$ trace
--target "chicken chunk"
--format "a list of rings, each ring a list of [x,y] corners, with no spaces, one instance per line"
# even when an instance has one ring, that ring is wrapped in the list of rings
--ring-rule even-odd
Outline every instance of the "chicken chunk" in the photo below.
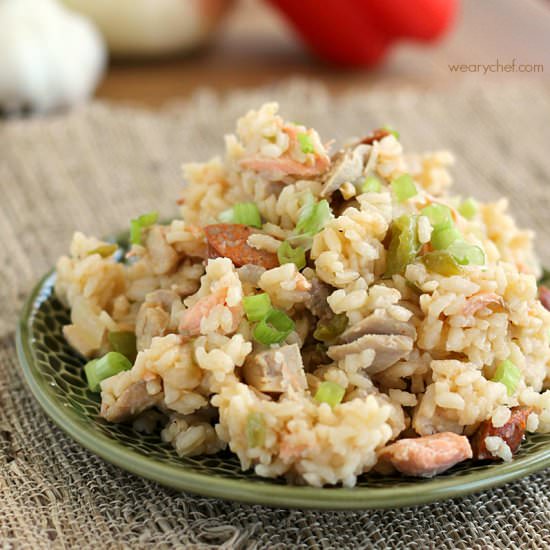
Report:
[[[349,343],[330,346],[327,353],[334,360],[339,360],[344,359],[347,355],[360,353],[368,349],[372,349],[375,353],[375,357],[373,361],[367,368],[368,372],[372,374],[380,372],[394,364],[399,360],[407,357],[412,350],[413,346],[413,339],[407,336],[399,335],[375,334],[367,334]]]
[[[363,144],[359,144],[354,149],[342,150],[335,155],[332,166],[326,177],[324,185],[321,191],[321,196],[325,197],[329,196],[341,187],[346,182],[352,183],[362,176],[363,172],[365,155],[370,150],[370,146]]]
[[[265,393],[284,393],[290,390],[298,392],[307,389],[307,383],[303,366],[300,350],[297,344],[291,344],[275,349],[259,352],[248,357],[243,367],[243,376],[246,383]]]
[[[311,281],[311,287],[309,293],[309,297],[305,305],[311,312],[320,319],[330,319],[334,314],[328,303],[327,299],[333,289],[331,286],[321,281],[318,277],[314,277]]]
[[[367,334],[392,335],[390,334],[406,336],[414,340],[416,337],[416,329],[412,324],[402,321],[398,321],[391,317],[385,309],[376,309],[374,312],[353,326],[349,328],[341,335],[340,340],[344,343],[349,343]]]
[[[147,233],[146,242],[146,247],[150,258],[153,272],[158,275],[163,275],[174,271],[178,264],[180,259],[178,254],[167,242],[165,234],[166,228],[156,225],[151,228]]]
[[[167,290],[157,290],[147,295],[146,299],[139,309],[136,321],[136,342],[138,351],[149,348],[153,337],[165,335],[169,331],[171,307],[175,300],[179,300],[179,296],[174,292]]]
[[[146,386],[146,382],[142,380],[134,383],[127,387],[114,402],[109,404],[104,399],[102,402],[100,415],[106,420],[110,422],[125,422],[134,418],[144,411],[158,404],[162,398],[162,392],[151,396],[147,391]]]
[[[460,462],[472,458],[472,450],[467,437],[450,432],[444,432],[431,435],[407,439],[402,439],[384,448],[379,454],[379,461],[388,462],[398,471],[406,475],[418,477],[432,477],[450,468]]]

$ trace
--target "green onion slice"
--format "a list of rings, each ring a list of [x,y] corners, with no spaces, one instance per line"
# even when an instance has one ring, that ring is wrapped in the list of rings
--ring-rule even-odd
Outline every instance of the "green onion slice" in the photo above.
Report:
[[[463,241],[456,241],[449,246],[447,250],[460,265],[485,265],[485,252],[478,246],[467,243]]]
[[[131,369],[132,364],[127,357],[117,352],[110,352],[100,358],[90,361],[85,365],[84,369],[88,384],[89,389],[94,392],[100,391],[100,382],[117,374],[123,371]]]
[[[305,252],[304,248],[300,246],[294,248],[288,241],[284,241],[279,247],[277,251],[277,256],[280,264],[294,263],[299,271],[306,266],[306,261]]]
[[[232,207],[222,212],[219,216],[219,220],[226,223],[236,223],[258,228],[262,228],[262,222],[259,210],[256,204],[251,202],[246,202],[242,203],[237,203]]]
[[[421,260],[428,270],[445,276],[459,275],[462,271],[460,266],[454,257],[448,251],[433,251],[435,252],[430,252],[422,256]]]
[[[434,228],[438,227],[442,225],[452,223],[451,211],[449,207],[441,204],[432,204],[425,207],[421,210],[421,214],[427,217]]]
[[[368,176],[360,186],[358,190],[362,193],[368,193],[373,192],[377,193],[381,191],[382,187],[380,180],[375,176]]]
[[[310,153],[314,153],[315,151],[311,137],[306,133],[297,133],[297,139],[299,143],[301,151],[306,154]]]
[[[319,322],[312,336],[317,340],[324,342],[333,342],[338,336],[344,332],[348,324],[348,318],[345,313],[335,315],[329,320],[326,322]]]
[[[387,131],[391,134],[392,134],[398,141],[400,137],[400,133],[396,130],[391,127],[392,126],[387,125],[382,127],[384,128],[383,129]]]
[[[447,223],[442,223],[434,228],[431,235],[431,241],[432,247],[436,250],[445,250],[456,241],[462,240],[462,235],[460,232],[452,222],[445,222]]]
[[[129,359],[132,363],[136,360],[137,353],[136,336],[134,332],[128,331],[116,331],[108,333],[108,339],[113,351],[120,353]]]
[[[403,174],[391,182],[391,186],[394,193],[396,197],[399,202],[403,202],[415,196],[418,192],[415,184],[412,177],[408,174]]]
[[[395,274],[402,274],[405,270],[406,266],[414,261],[420,248],[420,244],[417,235],[417,216],[412,216],[404,215],[392,221],[391,230],[391,238],[386,259],[386,270],[383,277],[390,277]]]
[[[248,415],[246,427],[246,433],[248,444],[251,448],[260,447],[264,444],[266,432],[264,414],[254,411]]]
[[[501,362],[498,366],[492,379],[492,381],[501,383],[505,385],[509,396],[513,395],[521,378],[521,370],[510,360],[508,359]]]
[[[119,247],[115,244],[106,244],[98,247],[88,252],[88,255],[97,254],[99,254],[101,257],[106,258],[110,256],[116,252],[118,248]]]
[[[345,394],[345,388],[334,382],[330,381],[323,381],[319,386],[315,395],[314,398],[318,403],[326,403],[333,407],[339,404],[342,400]]]
[[[151,212],[142,215],[137,218],[131,220],[130,225],[130,239],[131,243],[137,245],[141,244],[142,236],[142,230],[156,223],[158,219],[158,212]]]
[[[295,325],[292,319],[281,310],[271,309],[269,313],[253,328],[253,335],[256,340],[257,341],[265,345],[269,345],[279,343],[285,340],[294,329]]]
[[[243,298],[243,305],[245,313],[249,321],[253,322],[262,320],[271,310],[272,308],[270,297],[266,292],[251,296],[247,296]]]
[[[311,202],[307,203],[302,207],[295,230],[297,234],[313,236],[321,230],[325,224],[333,215],[327,200],[324,199],[318,202]]]
[[[478,204],[473,198],[469,198],[462,202],[458,208],[459,213],[466,219],[471,220],[476,216],[478,209]]]

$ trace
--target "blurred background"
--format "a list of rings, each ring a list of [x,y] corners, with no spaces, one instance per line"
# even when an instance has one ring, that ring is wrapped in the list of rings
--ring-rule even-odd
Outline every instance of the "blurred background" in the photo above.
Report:
[[[550,1],[544,0],[346,0],[142,0],[4,0],[0,5],[0,23],[4,30],[0,35],[0,105],[4,113],[50,111],[94,97],[155,107],[190,96],[197,88],[210,87],[220,91],[271,84],[289,77],[299,76],[320,80],[334,92],[377,86],[403,87],[410,86],[427,89],[454,87],[465,81],[508,83],[512,80],[548,80],[550,75]]]

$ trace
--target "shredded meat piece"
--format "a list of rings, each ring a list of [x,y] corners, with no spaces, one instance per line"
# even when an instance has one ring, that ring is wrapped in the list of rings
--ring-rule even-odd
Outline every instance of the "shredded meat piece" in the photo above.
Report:
[[[174,292],[169,290],[161,289],[148,294],[144,303],[141,305],[137,315],[135,332],[136,334],[136,342],[138,351],[149,348],[153,337],[162,336],[169,332],[171,306],[175,301],[179,301],[179,296]]]
[[[389,315],[385,309],[376,309],[373,313],[363,319],[358,323],[347,329],[340,337],[340,341],[344,343],[348,343],[353,341],[366,334],[390,334],[408,336],[414,340],[416,337],[416,328],[410,323],[396,320]]]
[[[300,350],[297,344],[292,344],[269,350],[255,353],[248,357],[243,367],[243,375],[246,382],[260,391],[267,393],[283,393],[291,389],[295,391],[304,391],[307,387],[307,383],[301,357]]]
[[[450,468],[456,464],[472,457],[472,450],[467,437],[450,432],[444,432],[431,435],[407,439],[402,439],[384,448],[379,454],[379,460],[390,463],[396,470],[406,475],[418,477],[432,477]]]
[[[157,225],[152,227],[147,233],[146,242],[146,247],[151,260],[153,272],[158,275],[167,274],[173,271],[177,267],[179,260],[179,255],[168,243],[165,236],[166,228]]]
[[[334,314],[328,303],[327,299],[333,289],[331,286],[321,281],[318,277],[314,277],[311,281],[311,287],[309,293],[309,297],[306,303],[306,307],[316,316],[321,320],[328,319],[334,316]]]
[[[221,223],[206,226],[204,230],[209,246],[209,255],[211,258],[222,257],[226,257],[232,260],[233,264],[238,267],[248,264],[258,265],[267,269],[271,269],[279,265],[278,259],[276,254],[261,250],[256,249],[248,245],[247,241],[252,231],[249,227],[241,224],[235,224]]]
[[[531,407],[521,406],[511,408],[511,416],[507,423],[497,429],[493,425],[491,419],[482,422],[472,438],[472,447],[475,459],[480,460],[499,460],[499,457],[494,456],[487,449],[485,441],[486,437],[496,436],[502,438],[508,446],[513,455],[515,454],[521,443],[525,433],[527,422],[527,418],[532,411]]]
[[[368,349],[372,349],[375,353],[375,357],[372,363],[366,368],[371,375],[382,371],[394,364],[399,360],[408,356],[413,347],[413,341],[410,337],[399,335],[393,335],[367,334],[349,343],[330,346],[328,349],[328,356],[335,360],[342,360],[346,355],[359,353]]]
[[[142,380],[131,385],[119,396],[113,404],[107,405],[103,400],[100,415],[109,422],[124,422],[133,419],[143,411],[156,405],[162,398],[162,393],[152,395],[148,394],[146,387],[146,382]]]
[[[479,311],[485,307],[489,305],[494,304],[504,307],[505,305],[503,298],[494,293],[488,293],[484,292],[484,293],[475,294],[466,300],[466,304],[463,309],[462,313],[466,316],[474,315]]]
[[[324,185],[321,191],[321,196],[328,196],[337,190],[346,182],[352,183],[362,176],[364,164],[364,157],[370,148],[368,145],[360,144],[353,149],[339,151],[333,158],[332,166],[325,179]]]

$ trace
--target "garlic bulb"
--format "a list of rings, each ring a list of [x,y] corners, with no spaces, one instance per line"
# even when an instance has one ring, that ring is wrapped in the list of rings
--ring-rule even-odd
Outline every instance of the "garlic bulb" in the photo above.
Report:
[[[26,109],[43,112],[81,102],[92,93],[103,71],[106,57],[103,41],[91,22],[59,5],[55,0],[0,0],[0,109],[10,112]]]
[[[228,7],[232,4],[232,0],[63,0],[67,6],[91,18],[102,32],[112,54],[127,56],[150,56],[186,50],[195,46],[209,37]]]

